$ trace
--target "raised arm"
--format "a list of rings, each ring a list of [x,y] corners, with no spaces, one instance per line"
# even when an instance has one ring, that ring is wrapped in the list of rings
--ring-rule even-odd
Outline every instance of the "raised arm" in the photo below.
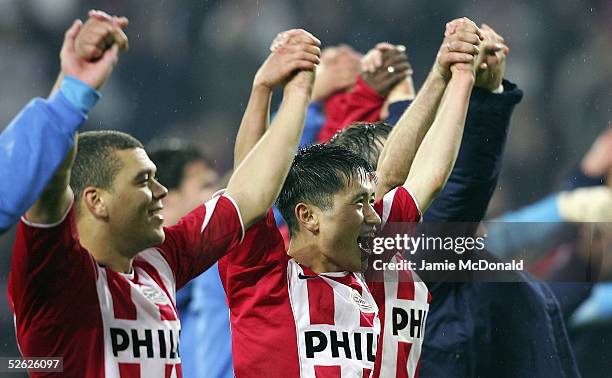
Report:
[[[475,79],[475,72],[476,60],[472,59],[471,63],[456,63],[451,66],[451,77],[434,121],[430,129],[425,136],[415,155],[411,169],[404,184],[415,197],[422,212],[427,209],[435,197],[443,188],[451,172],[458,154],[464,128],[470,96]],[[479,37],[479,29],[470,21],[464,18],[461,22],[460,32],[471,33],[475,42]]]
[[[76,81],[82,87],[94,89],[99,89],[110,75],[118,59],[119,49],[127,47],[127,42],[122,31],[117,31],[127,26],[127,19],[110,17],[102,12],[95,11],[84,26],[80,20],[76,20],[65,35],[64,42],[60,55],[63,78],[60,91],[80,105],[85,106],[87,101],[82,95],[83,91],[76,90],[72,87],[65,87],[67,81]],[[55,172],[38,199],[26,213],[26,217],[30,222],[40,224],[52,224],[59,221],[70,205],[72,198],[72,192],[69,186],[70,172],[76,149],[76,142],[63,162]],[[108,41],[113,41],[112,45],[107,45]]]
[[[424,220],[438,222],[450,221],[461,222],[478,222],[483,218],[496,185],[500,173],[504,148],[513,110],[522,98],[522,91],[508,81],[502,81],[505,70],[505,60],[509,50],[505,44],[504,39],[484,23],[481,29],[484,38],[481,43],[476,80],[470,101],[464,134],[456,163],[445,187],[424,215]]]
[[[274,120],[268,129],[236,168],[227,186],[227,192],[237,203],[246,229],[265,214],[276,198],[281,189],[291,164],[303,130],[305,116],[313,85],[315,64],[320,54],[319,46],[320,42],[305,31],[298,31],[293,37],[302,51],[296,51],[288,46],[287,42],[273,51],[260,70],[272,73],[279,70],[282,62],[291,61],[289,57],[307,57],[311,60],[299,59],[292,61],[293,68],[282,71],[288,73],[274,82],[280,84],[290,78],[284,89],[282,103]],[[292,74],[296,69],[302,69],[296,74]]]
[[[285,82],[298,69],[313,70],[319,59],[321,53],[319,48],[320,42],[308,32],[300,29],[293,29],[278,34],[270,48],[272,52],[257,72],[254,79],[249,101],[245,110],[236,139],[234,150],[234,169],[236,169],[267,130],[269,122],[270,102],[274,89]]]
[[[377,167],[379,182],[376,189],[376,197],[380,198],[391,189],[404,183],[407,177],[416,153],[420,145],[433,122],[448,82],[451,77],[450,66],[455,63],[471,63],[479,50],[478,46],[480,42],[476,26],[469,20],[462,18],[451,21],[447,25],[447,31],[440,47],[434,64],[425,82],[414,100],[401,117],[392,131],[380,155]],[[450,34],[449,28],[456,28],[457,32]]]

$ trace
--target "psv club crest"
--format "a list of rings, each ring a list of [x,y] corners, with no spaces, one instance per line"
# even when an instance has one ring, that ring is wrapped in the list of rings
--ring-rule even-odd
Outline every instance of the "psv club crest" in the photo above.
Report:
[[[157,305],[168,305],[171,303],[170,302],[166,295],[162,292],[161,291],[151,287],[143,286],[141,290],[143,294],[148,300]]]
[[[366,301],[359,293],[357,290],[353,289],[352,291],[351,298],[357,305],[362,312],[369,313],[374,312],[374,310],[373,306]]]

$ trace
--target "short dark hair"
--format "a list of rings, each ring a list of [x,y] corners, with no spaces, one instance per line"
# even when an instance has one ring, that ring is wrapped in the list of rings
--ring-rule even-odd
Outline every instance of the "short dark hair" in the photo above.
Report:
[[[347,128],[342,130],[337,133],[329,140],[328,144],[342,146],[356,153],[367,160],[375,169],[382,149],[381,147],[385,141],[393,127],[383,122],[368,123],[370,122],[357,122],[352,124]]]
[[[149,157],[157,167],[157,171],[156,175],[159,182],[165,186],[170,190],[175,190],[179,188],[184,177],[185,168],[189,163],[197,161],[203,161],[207,166],[212,166],[210,159],[197,147],[191,143],[179,139],[174,138],[170,139],[153,141],[149,144],[148,153]]]
[[[125,150],[145,147],[136,139],[128,134],[117,131],[105,130],[103,131],[93,131],[80,133],[78,139],[78,147],[71,173],[70,185],[74,192],[76,201],[80,200],[83,191],[87,186],[92,186],[107,190],[111,188],[114,180],[117,174],[122,167],[122,163],[114,152],[118,150]]]
[[[315,144],[300,150],[296,155],[276,203],[289,228],[289,232],[293,236],[299,229],[297,220],[294,211],[296,205],[301,202],[308,203],[325,210],[333,207],[333,195],[350,184],[353,179],[364,179],[373,170],[371,165],[366,160],[347,149],[341,146]]]

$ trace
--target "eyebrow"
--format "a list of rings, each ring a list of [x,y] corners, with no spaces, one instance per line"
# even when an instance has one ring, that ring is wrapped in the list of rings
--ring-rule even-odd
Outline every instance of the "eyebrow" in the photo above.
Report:
[[[352,201],[355,201],[364,197],[369,197],[369,193],[368,192],[364,190],[355,195],[352,199]]]
[[[134,180],[137,181],[138,181],[143,178],[147,175],[153,175],[155,171],[155,169],[151,168],[147,168],[149,169],[144,169],[140,171],[135,175]]]

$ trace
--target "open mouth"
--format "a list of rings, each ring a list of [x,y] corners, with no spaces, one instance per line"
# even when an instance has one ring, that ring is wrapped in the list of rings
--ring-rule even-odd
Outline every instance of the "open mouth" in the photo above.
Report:
[[[372,241],[374,236],[370,234],[365,234],[367,235],[360,235],[357,239],[357,243],[362,253],[362,260],[367,260],[373,252],[372,245]]]

